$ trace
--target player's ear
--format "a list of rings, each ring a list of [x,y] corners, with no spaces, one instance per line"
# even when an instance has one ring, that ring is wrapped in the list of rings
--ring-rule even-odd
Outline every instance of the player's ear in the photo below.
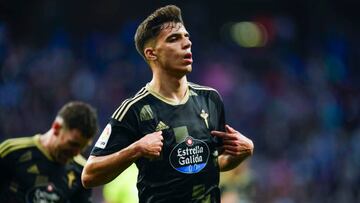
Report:
[[[146,47],[144,50],[144,54],[146,59],[150,61],[153,61],[157,59],[157,55],[155,50],[151,47]]]
[[[62,127],[62,124],[56,120],[52,123],[52,127],[51,127],[54,133],[54,135],[59,135],[60,131]]]

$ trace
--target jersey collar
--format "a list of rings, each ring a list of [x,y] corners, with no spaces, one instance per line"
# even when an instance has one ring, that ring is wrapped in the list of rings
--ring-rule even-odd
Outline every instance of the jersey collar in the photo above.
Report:
[[[178,105],[182,105],[186,103],[188,101],[189,97],[189,87],[187,84],[187,89],[185,95],[181,101],[180,102],[176,102],[173,100],[165,97],[160,94],[154,90],[153,89],[150,85],[151,84],[147,83],[145,88],[155,97],[160,100],[170,105],[176,106]]]

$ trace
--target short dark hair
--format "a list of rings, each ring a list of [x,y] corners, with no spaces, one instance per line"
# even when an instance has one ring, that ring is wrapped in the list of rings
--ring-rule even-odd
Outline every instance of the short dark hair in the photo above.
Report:
[[[157,37],[161,30],[163,24],[169,22],[180,23],[184,24],[182,19],[181,12],[180,8],[174,5],[168,5],[166,6],[158,9],[147,17],[138,27],[137,29],[134,37],[136,48],[140,55],[144,57],[144,59],[146,59],[144,54],[143,52],[145,44],[150,40],[155,39],[153,38]]]
[[[64,122],[65,127],[71,130],[72,129],[78,129],[81,133],[83,137],[90,138],[94,137],[98,130],[98,124],[96,110],[91,106],[90,105],[83,102],[78,101],[74,101],[66,104],[60,109],[57,115],[57,116],[62,118]]]

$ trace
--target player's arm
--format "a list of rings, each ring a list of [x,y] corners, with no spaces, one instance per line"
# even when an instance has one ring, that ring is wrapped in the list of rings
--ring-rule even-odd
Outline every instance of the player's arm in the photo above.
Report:
[[[126,147],[117,152],[108,155],[102,156],[90,156],[83,170],[82,175],[82,183],[85,188],[93,187],[105,184],[112,180],[120,174],[134,162],[138,159],[142,157],[149,158],[154,158],[159,156],[163,145],[162,140],[163,142],[162,131],[147,134],[147,135],[138,140]]]
[[[212,131],[211,134],[222,139],[223,144],[222,149],[223,147],[223,152],[218,158],[218,162],[220,171],[226,171],[234,169],[236,167],[243,161],[248,157],[253,154],[254,145],[252,141],[228,125],[225,125],[225,132],[219,131]]]

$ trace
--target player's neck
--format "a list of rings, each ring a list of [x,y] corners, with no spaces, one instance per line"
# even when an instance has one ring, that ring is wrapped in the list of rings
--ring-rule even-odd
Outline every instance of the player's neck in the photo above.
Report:
[[[164,78],[158,78],[154,75],[152,80],[149,84],[150,88],[155,92],[166,98],[175,102],[176,103],[180,103],[186,95],[188,88],[187,80],[186,76],[184,76],[180,79],[170,78],[172,77]]]
[[[39,142],[40,140],[40,145],[51,155],[52,155],[51,146],[51,138],[52,140],[51,134],[52,129],[49,130],[49,131],[42,135],[40,137]]]

